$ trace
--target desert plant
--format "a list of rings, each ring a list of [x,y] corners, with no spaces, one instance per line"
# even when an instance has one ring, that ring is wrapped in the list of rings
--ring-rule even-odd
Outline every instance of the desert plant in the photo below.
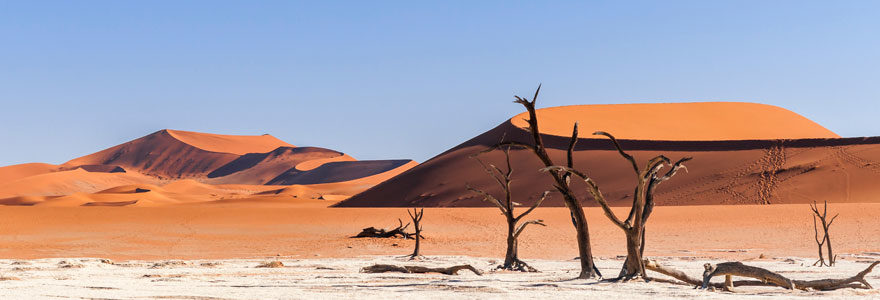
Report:
[[[536,272],[537,270],[520,260],[518,256],[518,238],[528,224],[532,224],[546,226],[542,220],[530,220],[519,224],[522,219],[540,205],[545,199],[549,192],[545,191],[538,200],[531,205],[527,210],[517,216],[514,212],[515,203],[512,199],[511,186],[513,170],[510,158],[510,151],[512,146],[508,145],[501,150],[505,153],[506,171],[492,164],[488,164],[479,159],[476,155],[471,157],[479,162],[487,174],[495,180],[500,186],[504,194],[500,199],[482,190],[472,187],[468,184],[467,189],[482,196],[483,200],[491,203],[498,207],[506,219],[507,225],[507,246],[504,263],[498,269],[521,271],[526,272]]]

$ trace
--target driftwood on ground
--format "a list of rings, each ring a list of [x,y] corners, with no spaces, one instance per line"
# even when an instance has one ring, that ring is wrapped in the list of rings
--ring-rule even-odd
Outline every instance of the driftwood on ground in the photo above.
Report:
[[[851,277],[835,279],[793,280],[774,272],[762,268],[745,265],[739,262],[720,263],[715,265],[709,264],[704,265],[706,270],[702,279],[691,277],[680,271],[660,264],[655,261],[645,260],[646,269],[666,275],[688,284],[704,288],[711,287],[730,291],[735,286],[777,286],[789,289],[812,290],[832,290],[846,288],[873,289],[871,285],[866,281],[865,277],[880,261],[870,264],[866,269]],[[709,282],[713,276],[725,276],[725,283],[713,283]],[[759,280],[746,280],[732,281],[732,276],[749,277]]]
[[[363,231],[354,236],[351,238],[362,238],[366,237],[381,238],[389,238],[400,237],[406,239],[414,239],[415,234],[406,232],[406,229],[410,224],[403,225],[401,220],[398,219],[399,224],[396,228],[389,230],[382,229],[378,229],[374,227],[368,227],[361,230]]]
[[[389,272],[412,273],[439,273],[449,275],[456,275],[458,271],[465,270],[469,270],[480,276],[483,274],[474,267],[470,265],[460,265],[443,268],[434,268],[419,266],[400,266],[384,264],[374,264],[376,265],[369,266],[362,269],[361,272],[366,273],[382,273]]]

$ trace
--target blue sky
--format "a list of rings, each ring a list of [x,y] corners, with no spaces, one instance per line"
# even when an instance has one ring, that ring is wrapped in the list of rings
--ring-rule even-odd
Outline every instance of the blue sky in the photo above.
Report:
[[[0,165],[30,162],[58,163],[166,128],[229,134],[271,134],[293,144],[319,146],[344,151],[360,159],[410,158],[422,161],[491,128],[520,111],[511,101],[514,94],[529,95],[539,82],[544,84],[541,107],[575,104],[653,102],[734,101],[758,102],[782,106],[812,119],[843,136],[880,136],[880,17],[880,1],[616,1],[598,2],[576,1],[442,1],[351,1],[272,2],[230,1],[4,1],[0,3],[0,104]]]

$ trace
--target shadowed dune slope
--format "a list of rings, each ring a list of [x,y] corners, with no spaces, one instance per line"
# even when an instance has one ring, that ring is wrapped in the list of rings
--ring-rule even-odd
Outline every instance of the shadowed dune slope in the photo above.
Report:
[[[404,166],[413,161],[410,160],[370,160],[368,161],[354,161],[330,162],[308,171],[301,171],[295,168],[290,169],[267,183],[271,185],[314,184],[339,182],[348,181],[371,176],[391,171]]]
[[[760,134],[740,140],[711,140],[687,139],[680,141],[621,140],[621,145],[643,165],[649,158],[663,154],[674,160],[687,156],[695,158],[687,164],[689,172],[683,172],[658,187],[655,199],[658,205],[754,204],[763,203],[804,203],[826,200],[833,202],[880,202],[876,196],[880,191],[880,152],[880,137],[864,138],[803,138],[805,133],[793,130],[788,137],[779,132],[778,139],[763,139]],[[518,116],[391,179],[337,204],[341,207],[402,206],[490,206],[487,202],[465,190],[465,185],[470,184],[501,197],[500,189],[471,156],[498,143],[503,136],[508,140],[531,143],[530,135],[513,121]],[[575,148],[574,165],[596,180],[608,201],[617,206],[629,206],[637,178],[628,164],[615,150],[609,140],[592,138],[587,132],[586,124],[581,123],[581,136]],[[513,150],[511,156],[514,170],[512,187],[515,201],[528,206],[545,190],[552,190],[552,179],[539,171],[544,165],[528,150]],[[564,165],[569,138],[561,135],[542,135],[555,164]],[[485,162],[503,166],[505,157],[499,150],[480,155]],[[560,122],[568,124],[568,119],[541,118],[539,109],[539,126],[542,130],[553,125],[563,128]],[[589,207],[595,205],[581,182],[575,181],[574,188]],[[553,191],[544,206],[563,206],[561,195]],[[726,127],[721,125],[692,124],[696,127]],[[759,128],[763,124],[748,124]],[[818,135],[823,132],[817,129],[814,133]],[[569,122],[566,130],[571,131]]]
[[[270,152],[264,153],[251,153],[243,155],[237,159],[213,171],[207,175],[211,183],[261,184],[265,184],[295,166],[304,162],[333,158],[350,161],[355,160],[349,156],[337,151],[315,147],[300,147],[296,148],[286,147],[280,147]]]
[[[178,139],[167,130],[162,130],[141,138],[89,155],[72,160],[64,164],[65,167],[73,167],[83,165],[117,165],[129,171],[135,170],[145,174],[166,178],[178,178],[201,177],[223,165],[237,159],[239,154],[214,152],[202,149],[186,143]]]

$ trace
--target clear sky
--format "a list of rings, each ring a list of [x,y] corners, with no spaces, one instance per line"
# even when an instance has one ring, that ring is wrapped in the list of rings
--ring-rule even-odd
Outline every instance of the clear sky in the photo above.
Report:
[[[298,146],[321,146],[346,152],[359,159],[410,158],[423,161],[493,127],[522,110],[511,102],[513,94],[530,95],[539,82],[544,84],[540,107],[576,104],[651,102],[746,101],[779,105],[803,115],[844,136],[880,136],[880,1],[535,1],[529,2],[507,1],[348,1],[226,1],[1,1],[0,14],[0,165],[30,162],[61,163],[165,128],[231,134],[270,134]]]

